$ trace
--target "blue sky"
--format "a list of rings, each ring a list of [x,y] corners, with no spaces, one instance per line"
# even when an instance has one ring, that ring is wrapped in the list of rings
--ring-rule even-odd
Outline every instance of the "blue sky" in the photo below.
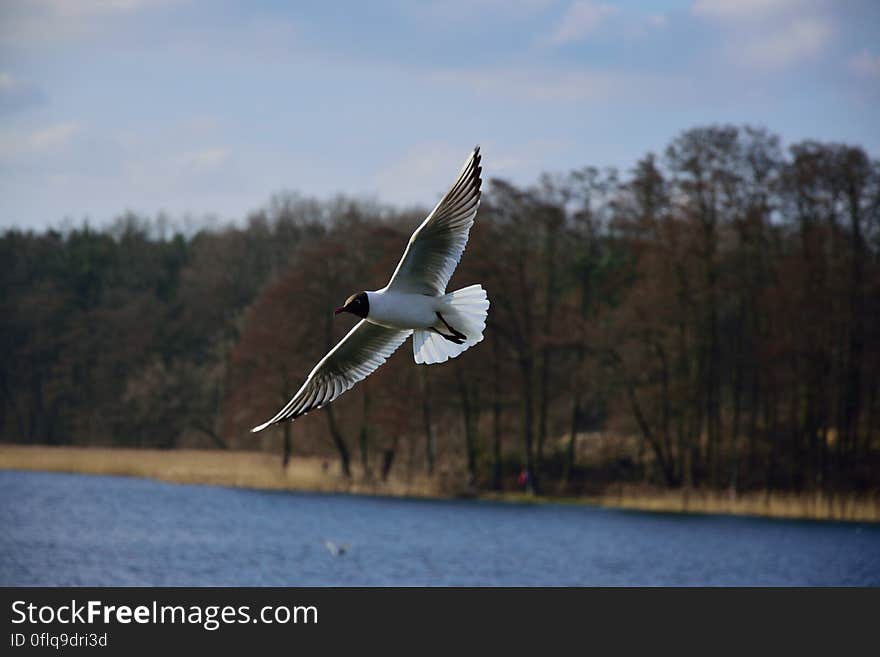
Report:
[[[0,5],[0,225],[39,228],[59,224],[65,217],[101,225],[125,210],[238,220],[284,189],[325,197],[340,192],[406,205],[431,205],[444,190],[472,145],[482,144],[486,174],[529,184],[543,171],[565,171],[587,165],[629,167],[649,150],[660,151],[680,131],[696,125],[725,122],[759,124],[781,135],[786,143],[808,138],[855,143],[880,156],[880,3],[873,0],[720,0],[595,2],[590,0],[484,0],[333,2],[146,0],[4,0]]]

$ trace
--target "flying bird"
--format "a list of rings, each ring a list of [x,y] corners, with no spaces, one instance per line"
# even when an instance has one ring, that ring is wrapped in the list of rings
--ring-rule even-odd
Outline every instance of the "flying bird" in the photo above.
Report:
[[[480,150],[478,145],[470,154],[451,187],[410,238],[403,255],[386,286],[376,291],[363,291],[352,295],[334,313],[352,313],[362,320],[315,366],[300,389],[274,417],[250,430],[256,433],[276,423],[293,420],[330,403],[378,368],[412,335],[414,360],[418,364],[442,363],[459,355],[482,340],[490,301],[479,283],[446,294],[446,287],[462,256],[480,203],[481,181]]]

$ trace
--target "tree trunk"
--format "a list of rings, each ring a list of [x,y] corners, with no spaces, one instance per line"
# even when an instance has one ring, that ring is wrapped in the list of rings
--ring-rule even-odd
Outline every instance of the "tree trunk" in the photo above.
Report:
[[[359,439],[360,458],[360,462],[363,475],[366,479],[370,479],[369,458],[369,415],[370,399],[368,389],[365,387],[363,394],[362,421]]]
[[[861,181],[856,179],[856,173],[853,172],[847,192],[850,216],[851,262],[849,281],[849,337],[846,382],[844,425],[842,433],[845,440],[847,465],[852,465],[859,441],[859,427],[862,408],[862,375],[865,339],[865,319],[864,315],[865,297],[865,271],[866,250],[861,228]]]
[[[541,351],[541,364],[539,384],[538,407],[538,429],[536,451],[536,458],[538,463],[543,463],[544,459],[544,448],[547,437],[548,431],[549,393],[549,378],[551,366],[551,350],[549,346],[545,344]]]
[[[575,467],[576,453],[576,439],[580,421],[581,413],[581,403],[580,372],[582,365],[584,354],[584,347],[582,342],[579,342],[577,349],[575,362],[573,368],[572,393],[572,408],[570,430],[566,449],[563,482],[566,486],[572,482],[572,475]]]
[[[394,449],[384,449],[382,455],[381,478],[383,482],[386,482],[390,474],[390,471],[394,462],[396,453]]]
[[[550,342],[553,329],[553,324],[557,299],[556,281],[557,259],[557,234],[562,221],[558,211],[555,207],[547,210],[549,214],[546,220],[546,235],[544,261],[546,273],[544,313],[542,331],[541,366],[539,383],[537,452],[537,462],[542,465],[544,458],[544,449],[548,433],[548,421],[550,398],[550,379],[552,355],[552,350]]]
[[[345,478],[351,478],[350,459],[349,452],[344,437],[340,431],[336,422],[332,406],[327,406],[324,410],[325,417],[327,418],[328,425],[334,445],[339,455],[341,472]]]
[[[286,470],[290,460],[292,451],[291,428],[292,422],[282,422],[283,430],[283,447],[282,468]]]
[[[526,355],[520,358],[520,364],[523,393],[523,435],[527,480],[527,492],[534,494],[539,494],[540,488],[537,478],[536,465],[534,455],[534,422],[533,365],[530,355]]]
[[[493,422],[493,451],[492,474],[492,489],[499,492],[502,488],[502,412],[500,366],[499,343],[498,338],[493,338]]]
[[[212,441],[219,449],[229,449],[228,445],[216,431],[213,427],[208,426],[197,421],[191,425],[193,429],[205,435],[212,440]]]
[[[421,366],[422,402],[422,411],[425,435],[425,449],[426,469],[428,476],[432,476],[434,472],[435,462],[435,446],[432,425],[430,384],[426,366]]]
[[[636,395],[634,384],[625,372],[622,359],[617,352],[612,351],[610,355],[620,374],[629,400],[632,411],[643,437],[653,451],[665,483],[669,486],[674,486],[676,482],[673,468],[670,460],[664,452],[662,444],[657,438],[646,418]]]
[[[455,374],[458,385],[464,426],[465,446],[468,475],[468,486],[475,485],[477,475],[476,468],[477,441],[475,425],[475,416],[477,412],[471,391],[460,366],[455,365]]]

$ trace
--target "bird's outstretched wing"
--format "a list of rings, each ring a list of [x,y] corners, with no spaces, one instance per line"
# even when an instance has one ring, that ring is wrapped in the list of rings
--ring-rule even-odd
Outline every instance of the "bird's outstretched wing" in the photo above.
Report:
[[[258,432],[273,424],[296,418],[331,402],[381,366],[409,336],[413,331],[386,328],[362,320],[316,365],[301,388],[275,416],[266,422],[253,428],[251,432]]]
[[[476,146],[462,168],[456,181],[434,209],[412,235],[404,253],[388,284],[388,288],[405,292],[432,295],[442,295],[461,257],[467,243],[470,230],[479,206],[481,181],[480,148]]]

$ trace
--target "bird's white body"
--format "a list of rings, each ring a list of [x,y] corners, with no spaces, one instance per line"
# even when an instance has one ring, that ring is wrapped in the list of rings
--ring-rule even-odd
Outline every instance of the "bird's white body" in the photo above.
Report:
[[[369,303],[369,312],[365,320],[377,325],[395,329],[427,329],[438,323],[437,313],[446,311],[448,304],[443,303],[442,297],[390,290],[386,287],[379,290],[366,292]]]

